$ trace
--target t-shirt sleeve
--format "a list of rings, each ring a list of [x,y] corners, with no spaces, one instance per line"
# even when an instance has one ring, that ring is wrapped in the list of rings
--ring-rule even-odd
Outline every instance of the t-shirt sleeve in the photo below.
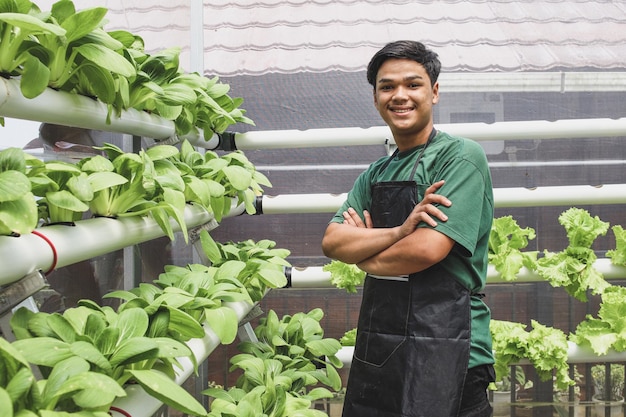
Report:
[[[463,250],[464,256],[473,256],[479,237],[482,217],[485,204],[489,204],[486,197],[486,188],[490,182],[485,178],[486,158],[483,154],[474,152],[455,158],[449,161],[438,174],[438,178],[434,182],[442,179],[446,182],[438,192],[448,198],[453,204],[449,207],[438,207],[449,217],[446,222],[439,221],[435,229],[453,239]],[[420,223],[419,227],[426,227],[425,223]]]

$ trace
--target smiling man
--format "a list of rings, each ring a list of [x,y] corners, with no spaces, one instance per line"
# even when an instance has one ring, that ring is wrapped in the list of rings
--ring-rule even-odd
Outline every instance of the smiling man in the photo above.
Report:
[[[485,388],[494,378],[489,326],[490,312],[480,293],[486,283],[488,242],[493,216],[492,183],[485,153],[476,142],[435,130],[433,123],[433,106],[439,102],[438,77],[441,65],[437,55],[419,42],[399,41],[388,44],[375,54],[368,65],[367,78],[373,87],[374,105],[391,130],[397,149],[394,154],[376,161],[358,177],[345,202],[327,227],[322,244],[324,252],[328,257],[356,265],[367,273],[358,324],[356,345],[348,382],[343,417],[418,417],[486,417],[492,415]]]

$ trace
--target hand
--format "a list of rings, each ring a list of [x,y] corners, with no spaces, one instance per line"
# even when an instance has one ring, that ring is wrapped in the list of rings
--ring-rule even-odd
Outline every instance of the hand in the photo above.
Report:
[[[451,206],[452,202],[444,196],[436,193],[443,185],[445,181],[441,180],[427,188],[423,199],[417,204],[403,224],[399,226],[401,231],[401,236],[406,236],[414,231],[417,226],[420,222],[424,222],[433,227],[436,227],[437,223],[436,219],[446,222],[448,218],[437,206],[440,205],[447,207]]]
[[[373,224],[370,213],[365,209],[363,213],[364,219],[362,219],[357,212],[353,208],[349,208],[348,210],[343,212],[343,216],[344,220],[343,224],[364,228],[373,228]]]

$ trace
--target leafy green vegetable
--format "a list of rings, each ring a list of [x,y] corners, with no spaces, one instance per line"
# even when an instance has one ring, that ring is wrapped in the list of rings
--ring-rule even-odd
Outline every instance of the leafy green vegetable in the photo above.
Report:
[[[578,325],[575,332],[569,338],[580,346],[589,346],[598,355],[606,355],[609,349],[621,352],[626,351],[626,288],[621,286],[610,286],[602,293],[600,306],[597,319],[589,315]]]
[[[607,250],[606,256],[611,259],[612,263],[616,265],[626,266],[626,230],[624,230],[622,226],[618,225],[612,226],[612,230],[615,236],[616,248],[611,250]]]
[[[0,152],[0,235],[23,234],[30,233],[37,225],[38,217],[37,204],[34,196],[31,190],[31,184],[27,176],[27,159],[31,158],[21,150],[17,148],[9,148]]]
[[[356,293],[358,286],[362,285],[366,275],[366,273],[353,264],[349,264],[336,260],[331,260],[331,262],[323,266],[322,270],[331,274],[331,283],[338,288],[344,289],[349,293]]]
[[[261,300],[267,290],[271,288],[283,288],[288,283],[285,274],[285,267],[291,266],[286,259],[290,252],[285,249],[275,248],[276,242],[266,239],[256,242],[249,240],[235,243],[231,242],[223,244],[215,242],[207,231],[203,230],[199,235],[203,250],[212,265],[219,268],[216,275],[216,279],[235,278],[245,286],[253,302]]]
[[[356,338],[357,330],[355,327],[354,329],[348,330],[339,340],[342,346],[355,346],[356,342]]]
[[[595,269],[593,265],[597,257],[591,246],[597,237],[606,234],[609,224],[600,220],[597,216],[593,217],[585,210],[576,208],[571,208],[559,215],[559,222],[566,229],[569,245],[562,251],[555,254],[544,250],[544,257],[537,260],[537,272],[555,287],[563,287],[572,296],[581,301],[587,301],[587,290],[591,289],[594,294],[600,294],[610,285],[599,272]]]
[[[335,355],[340,347],[339,342],[333,339],[323,338],[323,330],[319,323],[324,313],[318,308],[307,313],[298,313],[292,316],[285,316],[280,320],[273,310],[269,311],[266,318],[261,319],[260,324],[255,330],[258,341],[242,342],[238,347],[243,353],[231,357],[231,371],[238,370],[242,372],[235,386],[227,390],[216,388],[207,389],[202,393],[213,397],[210,415],[217,417],[270,415],[275,416],[302,416],[321,417],[325,414],[311,408],[312,402],[322,398],[330,398],[334,395],[326,387],[316,385],[321,384],[337,390],[341,387],[341,380],[335,368],[341,366]],[[325,369],[319,369],[319,365],[325,365]]]
[[[528,241],[536,237],[534,229],[528,227],[522,229],[514,219],[510,216],[505,216],[494,219],[489,239],[489,250],[488,257],[489,261],[500,274],[503,280],[508,281],[514,281],[523,265],[534,271],[537,258],[537,251],[524,252],[520,251],[528,246]]]
[[[558,389],[566,389],[575,382],[569,377],[569,366],[567,362],[568,345],[566,336],[561,330],[545,326],[533,320],[531,331],[525,331],[526,325],[519,323],[497,320],[491,320],[490,324],[495,360],[496,381],[500,381],[509,374],[509,367],[527,358],[535,368],[540,379],[544,381],[551,380],[555,372],[554,382]]]

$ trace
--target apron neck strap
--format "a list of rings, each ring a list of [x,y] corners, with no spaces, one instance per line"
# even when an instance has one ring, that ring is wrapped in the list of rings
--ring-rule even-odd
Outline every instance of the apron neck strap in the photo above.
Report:
[[[417,158],[412,170],[409,180],[414,180],[417,169],[426,149],[436,135],[437,132],[435,128],[433,128],[427,140],[418,157]]]

